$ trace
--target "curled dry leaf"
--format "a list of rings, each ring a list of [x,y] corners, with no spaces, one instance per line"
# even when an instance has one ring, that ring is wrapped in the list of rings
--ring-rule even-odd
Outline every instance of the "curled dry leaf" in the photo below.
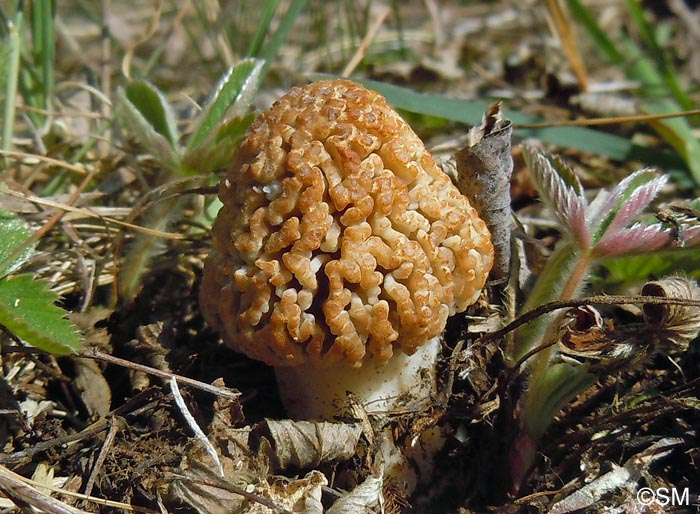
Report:
[[[511,248],[510,236],[511,232],[510,183],[513,167],[511,147],[512,123],[501,118],[500,102],[490,105],[480,125],[470,129],[468,144],[456,153],[455,157],[457,165],[458,179],[458,187],[478,212],[486,224],[491,234],[495,255],[494,263],[490,276],[491,282],[505,282],[508,278]]]
[[[691,305],[649,304],[644,304],[643,311],[645,320],[650,326],[666,331],[669,342],[679,345],[684,345],[695,339],[700,331],[700,307]],[[684,298],[690,300],[700,301],[700,288],[695,281],[682,277],[668,277],[656,281],[648,282],[642,289],[643,295],[671,298]]]
[[[263,482],[256,490],[260,495],[271,500],[277,506],[290,512],[308,514],[323,514],[321,499],[322,487],[328,483],[324,475],[317,471],[311,471],[303,479],[290,479],[286,477],[272,477],[269,482]],[[270,514],[275,511],[260,503],[252,504],[250,510],[245,510],[246,514]]]
[[[337,500],[328,510],[326,514],[361,514],[375,512],[374,508],[381,502],[382,496],[383,480],[381,476],[370,476],[361,484],[354,489]]]
[[[271,477],[270,473],[288,468],[301,469],[314,468],[326,462],[347,460],[354,455],[361,432],[361,426],[338,423],[277,421],[268,420],[253,428],[247,427],[239,429],[217,430],[212,442],[216,448],[223,471],[223,479],[211,458],[200,444],[193,442],[186,450],[175,477],[169,484],[167,496],[170,506],[187,505],[202,513],[274,512],[265,502],[271,503],[288,511],[311,513],[320,512],[320,488],[327,483],[325,477],[317,471],[311,471],[304,479],[292,480],[282,477]]]
[[[361,424],[352,424],[282,420],[278,421],[267,420],[256,427],[251,436],[252,446],[262,449],[267,447],[272,454],[268,455],[270,463],[277,469],[298,468],[314,468],[324,462],[349,460],[356,452],[356,447],[362,431]],[[261,438],[267,438],[270,444],[261,446],[259,442]]]

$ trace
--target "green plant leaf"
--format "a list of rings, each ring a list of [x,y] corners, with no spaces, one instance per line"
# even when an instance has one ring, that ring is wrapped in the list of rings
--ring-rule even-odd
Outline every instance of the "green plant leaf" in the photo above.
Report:
[[[0,211],[0,279],[18,268],[29,259],[34,250],[35,244],[28,245],[26,248],[21,248],[32,234],[24,222],[12,213],[5,211]]]
[[[0,323],[16,336],[26,341],[35,347],[54,354],[65,355],[77,352],[81,346],[81,337],[74,325],[65,316],[65,312],[54,303],[57,299],[57,295],[49,290],[45,282],[36,280],[31,275],[25,274],[0,281]]]
[[[565,363],[557,363],[548,367],[543,374],[534,375],[530,382],[524,410],[524,424],[528,432],[536,441],[540,439],[544,432],[558,412],[578,394],[596,382],[596,377],[588,372],[586,364],[576,366]]]
[[[610,63],[619,65],[623,63],[625,59],[624,54],[619,51],[615,44],[607,35],[605,31],[597,22],[586,7],[581,4],[579,0],[568,0],[568,5],[571,11],[572,17],[584,26],[601,53],[608,59]]]
[[[195,127],[187,144],[186,153],[190,152],[203,142],[219,124],[233,117],[242,116],[247,111],[258,86],[264,61],[249,58],[240,61],[229,69],[218,82],[204,109],[195,123]]]
[[[647,185],[653,185],[652,183],[659,182],[660,176],[654,171],[650,169],[643,169],[635,172],[624,179],[611,191],[605,196],[593,202],[590,206],[589,212],[591,229],[593,231],[591,239],[593,244],[597,243],[604,235],[617,216],[621,209],[626,206],[626,202],[636,193]]]
[[[520,315],[547,303],[560,299],[567,281],[582,258],[581,251],[577,244],[568,242],[558,244],[553,254],[549,258],[543,270],[521,309]],[[537,318],[517,329],[515,333],[515,345],[513,359],[517,360],[522,357],[536,345],[540,343],[548,325],[556,315],[555,313],[548,313]]]
[[[700,142],[695,134],[693,129],[687,119],[683,118],[671,118],[663,120],[657,120],[649,122],[656,132],[681,155],[687,164],[691,174],[696,184],[700,184]],[[673,112],[678,112],[683,109],[675,101],[668,99],[652,102],[645,102],[642,107],[643,112],[651,114],[667,114]]]
[[[198,174],[206,174],[228,168],[232,164],[242,139],[255,116],[251,114],[241,117],[236,117],[228,120],[219,125],[215,132],[208,137],[200,144],[184,156],[182,166],[187,173]]]
[[[135,86],[132,90],[132,97],[137,98],[138,104],[133,103],[126,90],[121,88],[117,91],[118,101],[116,115],[118,123],[131,132],[151,155],[155,157],[161,165],[175,173],[179,172],[180,161],[179,148],[175,141],[175,136],[169,131],[174,127],[166,128],[170,123],[167,119],[171,115],[162,115],[159,123],[160,127],[156,127],[151,120],[158,117],[156,112],[162,110],[164,103],[159,107],[149,106],[147,98],[156,96],[156,103],[161,103],[160,94],[153,89],[150,93],[148,87],[141,88]],[[141,91],[144,95],[139,95],[136,91]],[[146,110],[145,114],[142,109]]]
[[[604,288],[609,291],[620,286],[628,286],[646,281],[653,277],[658,277],[672,273],[677,273],[681,272],[688,276],[697,280],[700,279],[700,253],[695,249],[660,250],[650,254],[626,256],[619,256],[602,259],[600,264],[606,272],[603,276],[594,276],[591,281],[598,288]]]
[[[23,28],[23,16],[21,10],[17,12],[14,23],[6,22],[7,26],[7,43],[3,42],[2,46],[3,50],[3,80],[5,80],[3,90],[4,96],[2,105],[3,109],[2,133],[1,135],[0,148],[6,151],[11,148],[11,144],[17,105],[16,99],[20,73],[20,61],[21,45],[20,38]],[[4,55],[6,51],[7,59],[5,62]]]
[[[128,84],[125,90],[126,97],[158,134],[162,135],[175,150],[178,145],[178,135],[175,116],[169,103],[160,90],[150,83],[144,80],[136,80]]]

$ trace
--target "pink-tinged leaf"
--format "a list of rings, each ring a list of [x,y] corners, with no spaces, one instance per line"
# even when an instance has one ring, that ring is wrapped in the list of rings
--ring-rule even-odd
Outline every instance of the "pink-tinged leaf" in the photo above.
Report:
[[[619,211],[636,191],[641,187],[650,182],[659,179],[659,175],[653,170],[649,169],[643,169],[635,172],[624,179],[611,191],[605,195],[599,195],[588,210],[588,215],[589,225],[594,232],[593,237],[594,242],[600,240],[606,233],[610,224],[617,215]]]
[[[667,180],[667,176],[661,175],[635,189],[619,209],[610,223],[606,232],[612,234],[629,223],[633,217],[642,212],[653,200],[657,195]]]
[[[580,182],[572,170],[559,160],[553,165],[550,159],[532,147],[523,146],[523,154],[531,172],[533,181],[540,195],[541,201],[551,209],[554,215],[571,238],[581,246],[588,246],[590,238],[586,220],[586,202]]]
[[[700,224],[690,225],[683,224],[680,229],[683,231],[684,247],[691,247],[700,246]]]
[[[622,254],[639,253],[646,253],[651,252],[670,244],[674,239],[673,231],[664,224],[660,223],[655,223],[651,225],[636,223],[630,227],[613,232],[608,232],[598,244],[593,249],[592,254],[596,257],[608,257]]]

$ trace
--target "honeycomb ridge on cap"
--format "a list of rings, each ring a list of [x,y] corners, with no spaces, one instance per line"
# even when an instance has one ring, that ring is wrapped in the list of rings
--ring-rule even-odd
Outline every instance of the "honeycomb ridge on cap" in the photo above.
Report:
[[[206,263],[199,302],[207,322],[222,333],[227,344],[252,357],[277,367],[310,363],[319,367],[340,364],[359,367],[366,355],[385,364],[396,349],[410,355],[422,344],[443,331],[448,317],[463,310],[477,300],[493,262],[493,247],[485,223],[437,165],[416,134],[379,94],[348,80],[330,80],[291,89],[251,125],[234,163],[220,185],[219,197],[223,204],[213,228],[214,248]]]

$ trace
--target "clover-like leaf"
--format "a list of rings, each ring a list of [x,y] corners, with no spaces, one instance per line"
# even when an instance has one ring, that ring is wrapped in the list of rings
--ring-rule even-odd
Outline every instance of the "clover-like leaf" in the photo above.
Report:
[[[257,59],[248,58],[240,61],[231,67],[218,82],[213,92],[199,116],[186,147],[186,152],[189,153],[202,144],[218,125],[231,118],[243,116],[250,105],[254,94],[257,89],[264,61]]]
[[[590,237],[588,227],[586,223],[586,202],[581,184],[574,172],[559,159],[553,159],[526,145],[523,154],[527,163],[531,170],[533,181],[540,195],[541,201],[550,208],[557,219],[569,234],[571,238],[583,247],[587,247]]]
[[[27,261],[34,251],[35,244],[30,244],[23,247],[31,235],[30,231],[24,222],[12,213],[5,211],[0,211],[0,278],[14,271]]]
[[[65,312],[55,304],[58,296],[48,289],[44,281],[34,279],[31,275],[23,274],[0,281],[0,323],[12,333],[35,347],[54,354],[65,355],[77,352],[81,345],[81,337],[74,325],[65,316]]]

